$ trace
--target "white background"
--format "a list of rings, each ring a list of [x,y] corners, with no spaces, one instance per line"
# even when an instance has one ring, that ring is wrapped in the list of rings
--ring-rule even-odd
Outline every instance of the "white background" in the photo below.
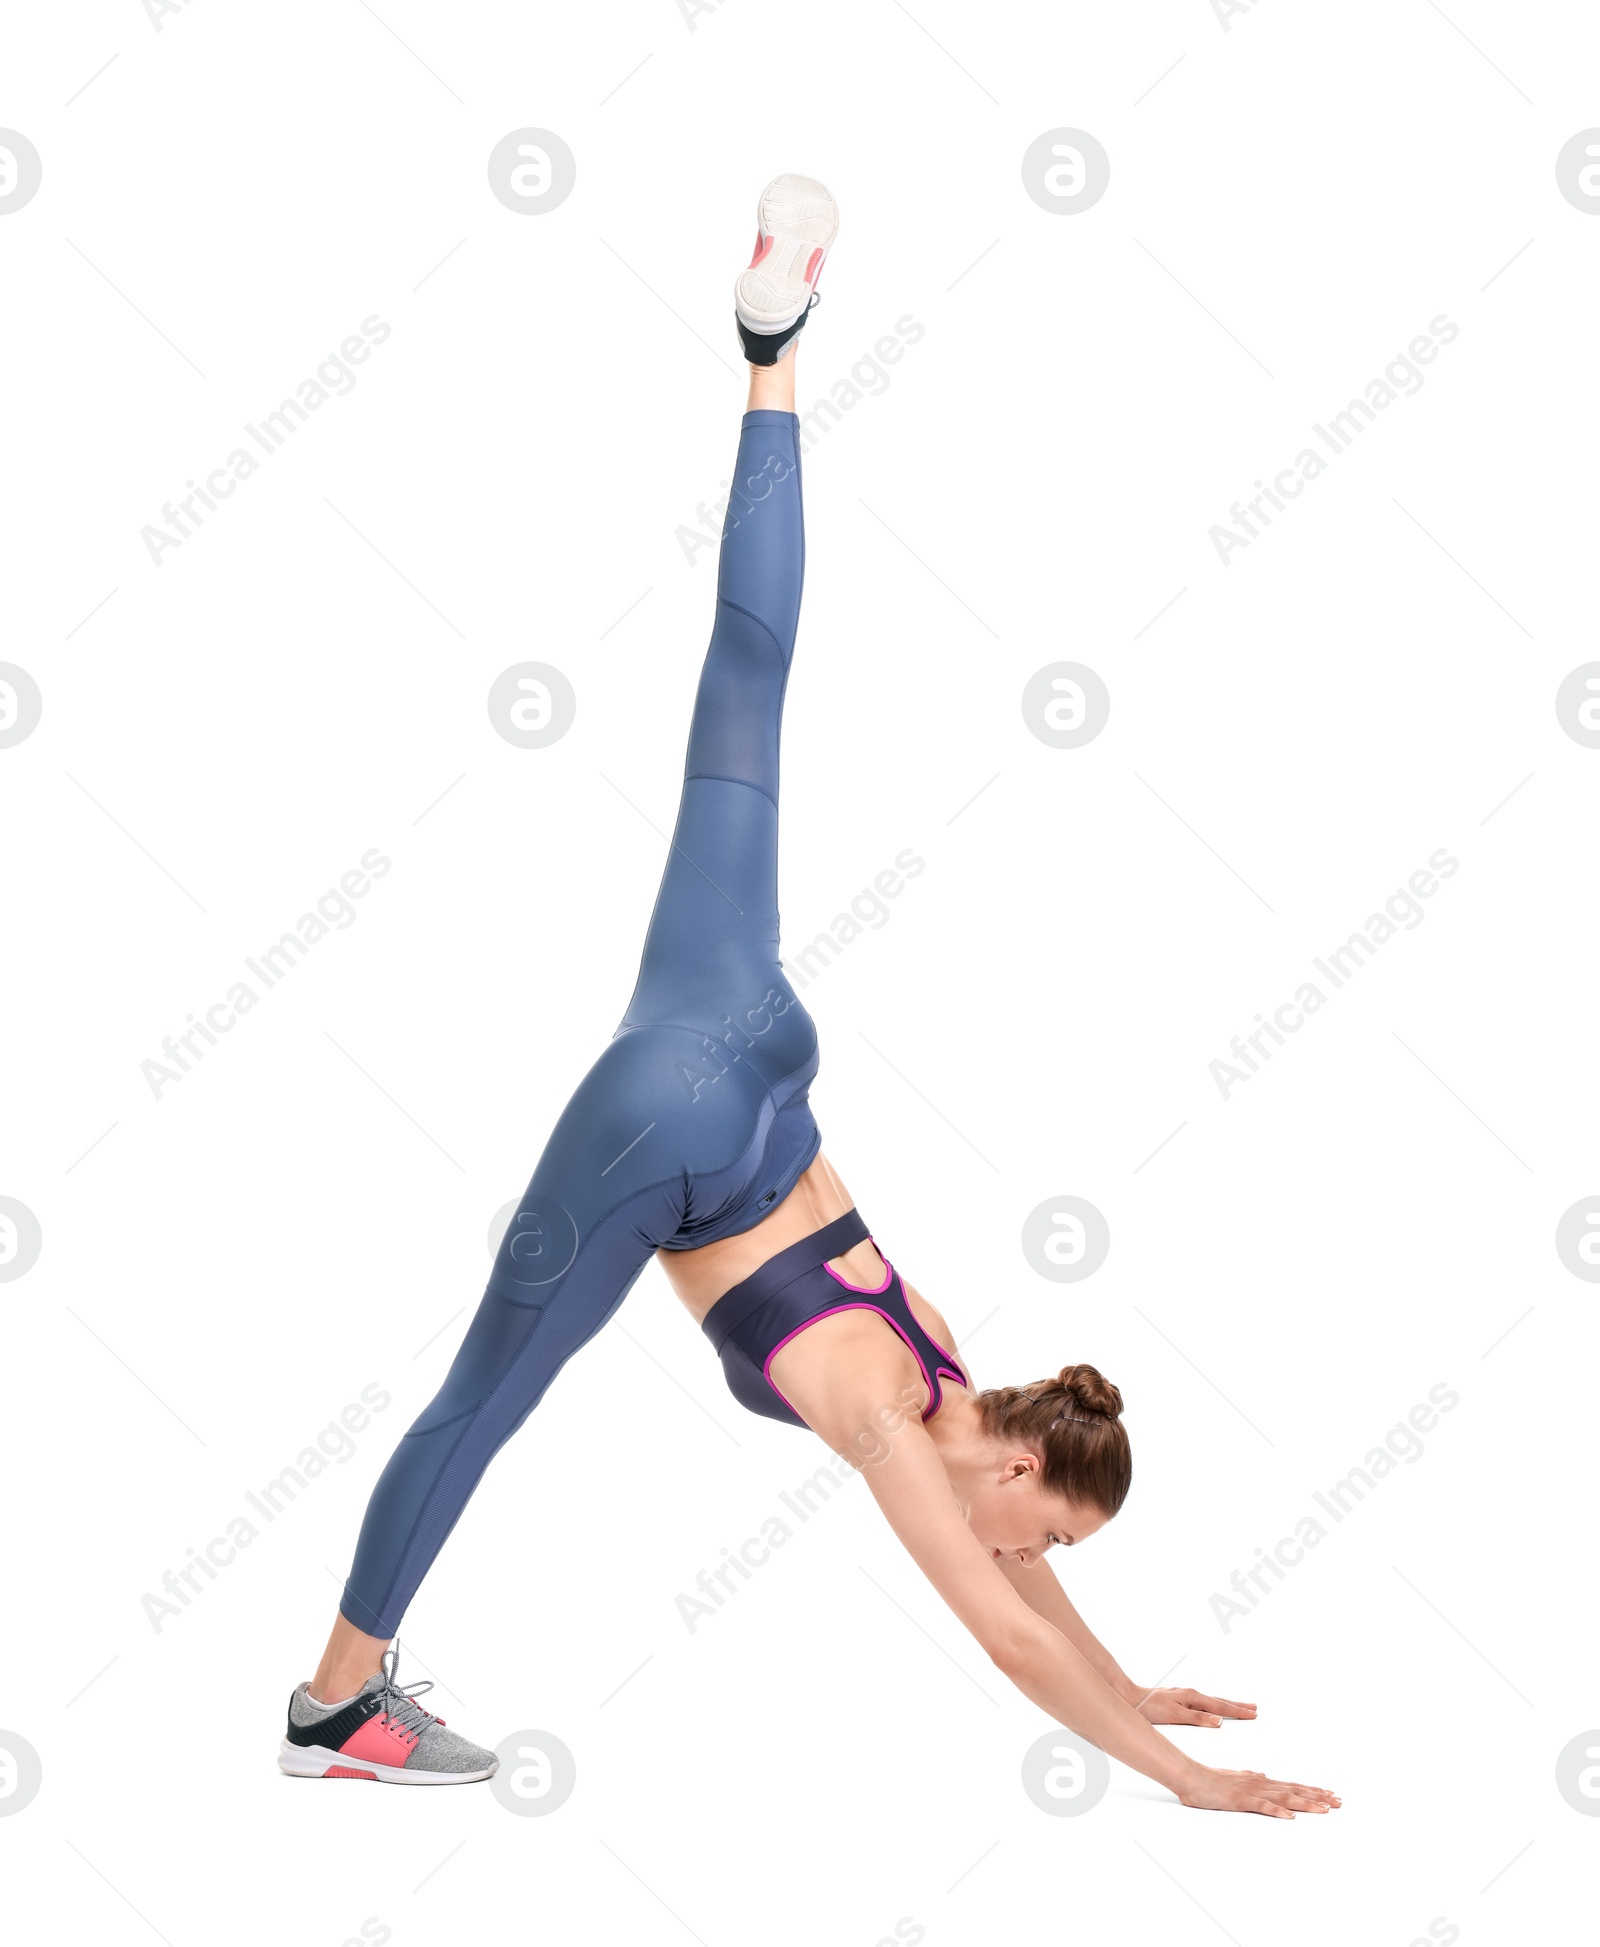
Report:
[[[9,941],[2,1191],[39,1216],[43,1255],[0,1295],[7,1585],[0,1727],[39,1751],[44,1788],[0,1833],[20,1937],[340,1944],[374,1917],[394,1938],[853,1943],[1048,1938],[1371,1944],[1568,1937],[1591,1898],[1594,1829],[1556,1791],[1557,1752],[1600,1722],[1590,1566],[1595,1294],[1555,1254],[1560,1213],[1596,1190],[1592,832],[1600,756],[1561,733],[1553,695],[1593,648],[1595,223],[1557,193],[1556,153],[1599,119],[1596,23],[1577,7],[1261,5],[1222,24],[1206,0],[1117,9],[727,3],[689,24],[673,0],[588,9],[193,3],[154,25],[138,0],[10,16],[0,113],[44,158],[39,195],[0,225],[9,370],[4,501],[12,661],[41,687],[40,728],[0,756]],[[888,1252],[950,1319],[984,1385],[1092,1359],[1124,1389],[1138,1477],[1125,1513],[1060,1572],[1128,1672],[1258,1701],[1258,1723],[1176,1735],[1206,1759],[1334,1786],[1345,1809],[1289,1823],[1194,1814],[1121,1767],[1092,1813],[1049,1818],[1021,1790],[1022,1753],[1050,1728],[963,1635],[854,1483],[691,1635],[674,1602],[828,1456],[812,1437],[742,1415],[655,1268],[495,1465],[405,1622],[402,1673],[481,1742],[543,1729],[575,1753],[578,1790],[549,1818],[513,1818],[489,1792],[310,1791],[273,1768],[285,1699],[319,1655],[368,1491],[394,1440],[436,1387],[489,1269],[488,1230],[626,1002],[670,824],[715,567],[675,538],[729,474],[744,390],[728,303],[761,183],[788,167],[821,175],[844,213],[798,366],[808,407],[907,315],[926,336],[806,454],[809,575],[786,732],[783,912],[792,949],[910,845],[927,870],[805,993],[825,1051],[813,1098],[827,1149]],[[1442,846],[1460,871],[1262,1072],[1224,1101],[1207,1068]],[[156,568],[139,533],[373,313],[393,335],[279,454]],[[374,845],[393,866],[333,935],[159,1101],[140,1068]],[[1207,534],[1441,314],[1460,336],[1299,501],[1224,568]],[[1461,1404],[1256,1610],[1224,1633],[1209,1601],[1439,1383]],[[141,1605],[369,1384],[393,1400],[329,1472],[158,1631]],[[1018,705],[1029,676],[1062,658],[1090,664],[1111,690],[1109,728],[1077,752],[1031,736]],[[1067,1192],[1107,1214],[1111,1256],[1090,1282],[1047,1284],[1020,1253],[1024,1217]],[[516,216],[488,193],[489,150],[530,124],[571,144],[578,185],[559,210]],[[571,678],[577,724],[542,753],[493,734],[488,685],[530,657]],[[1105,144],[1111,188],[1091,211],[1048,214],[1023,192],[1023,151],[1062,125]]]

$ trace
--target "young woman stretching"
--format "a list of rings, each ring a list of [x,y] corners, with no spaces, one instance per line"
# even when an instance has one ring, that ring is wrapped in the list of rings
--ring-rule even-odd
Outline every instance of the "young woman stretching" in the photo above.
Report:
[[[1087,1539],[1120,1510],[1132,1475],[1119,1391],[1086,1364],[1031,1385],[976,1392],[947,1322],[884,1258],[821,1148],[807,1093],[819,1066],[816,1030],[780,967],[777,895],[779,730],[801,599],[804,557],[794,351],[838,217],[822,184],[789,174],[762,193],[756,254],[736,285],[736,318],[751,374],[720,554],[716,618],[694,708],[680,809],[633,996],[614,1036],[564,1109],[501,1246],[484,1297],[439,1393],[401,1441],[372,1494],[333,1632],[314,1678],[294,1691],[279,1765],[295,1775],[437,1785],[485,1779],[497,1768],[493,1754],[464,1740],[396,1684],[392,1640],[407,1606],[493,1457],[522,1424],[565,1362],[607,1322],[653,1256],[716,1350],[735,1398],[755,1412],[812,1430],[861,1469],[892,1530],[996,1666],[1046,1713],[1193,1806],[1290,1817],[1339,1803],[1328,1791],[1200,1765],[1153,1727],[1253,1717],[1254,1705],[1132,1683],[1080,1619],[1043,1557]]]

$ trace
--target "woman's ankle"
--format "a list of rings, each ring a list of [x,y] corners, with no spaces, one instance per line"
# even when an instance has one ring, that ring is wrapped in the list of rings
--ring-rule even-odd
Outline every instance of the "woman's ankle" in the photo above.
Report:
[[[791,412],[795,411],[795,370],[796,350],[792,345],[775,365],[769,366],[748,365],[749,385],[746,410],[774,410]]]
[[[370,1636],[356,1629],[341,1613],[336,1618],[329,1640],[308,1688],[309,1696],[318,1704],[344,1701],[358,1692],[369,1678],[381,1669],[383,1656],[389,1646],[387,1639]]]
[[[334,1666],[324,1674],[321,1670],[308,1687],[308,1694],[313,1702],[319,1705],[346,1702],[360,1691],[366,1682],[381,1666],[362,1669],[354,1665]]]

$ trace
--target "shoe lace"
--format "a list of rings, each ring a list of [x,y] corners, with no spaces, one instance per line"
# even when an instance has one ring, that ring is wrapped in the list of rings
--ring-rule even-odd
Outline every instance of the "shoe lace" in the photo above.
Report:
[[[390,1721],[406,1731],[420,1735],[422,1731],[440,1720],[416,1701],[419,1694],[435,1687],[432,1680],[424,1680],[402,1688],[395,1680],[398,1656],[398,1644],[383,1654],[381,1662],[384,1685],[382,1696],[384,1709]]]

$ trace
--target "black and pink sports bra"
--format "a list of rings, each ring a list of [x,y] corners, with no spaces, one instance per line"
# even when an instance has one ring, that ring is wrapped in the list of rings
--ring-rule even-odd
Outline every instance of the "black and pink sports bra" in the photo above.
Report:
[[[921,1415],[925,1422],[942,1404],[944,1378],[966,1387],[970,1384],[952,1354],[925,1333],[908,1304],[902,1280],[885,1257],[885,1283],[874,1290],[851,1285],[830,1268],[829,1261],[872,1235],[854,1207],[848,1213],[776,1254],[753,1274],[717,1299],[701,1323],[719,1357],[731,1393],[749,1411],[803,1428],[808,1424],[784,1397],[771,1378],[771,1362],[778,1351],[818,1319],[848,1310],[873,1310],[893,1327],[916,1357],[928,1387],[930,1403]]]

